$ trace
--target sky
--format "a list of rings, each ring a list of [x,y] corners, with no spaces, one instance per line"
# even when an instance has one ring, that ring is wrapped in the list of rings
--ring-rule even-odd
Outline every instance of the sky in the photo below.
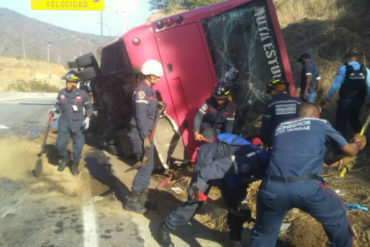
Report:
[[[103,28],[103,35],[116,36],[123,34],[126,30],[145,23],[146,18],[150,15],[148,0],[105,0],[105,11],[64,11],[42,10],[31,10],[31,0],[0,0],[0,8],[7,8],[26,16],[67,29],[76,31],[96,34],[101,36],[101,22]],[[101,15],[103,20],[102,23],[101,21]]]

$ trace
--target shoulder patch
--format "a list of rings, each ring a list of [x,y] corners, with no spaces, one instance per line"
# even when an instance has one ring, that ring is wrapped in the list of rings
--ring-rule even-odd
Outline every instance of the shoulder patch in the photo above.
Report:
[[[145,97],[145,92],[142,90],[141,90],[137,93],[138,99],[144,99]]]

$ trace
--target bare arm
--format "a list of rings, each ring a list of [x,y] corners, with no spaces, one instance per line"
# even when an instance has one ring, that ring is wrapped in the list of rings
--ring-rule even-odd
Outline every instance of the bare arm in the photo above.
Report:
[[[303,97],[306,98],[308,90],[309,90],[312,80],[312,76],[311,75],[307,75],[306,78],[306,85]]]
[[[346,154],[350,156],[356,156],[359,150],[359,147],[357,143],[347,143],[346,145],[342,147],[342,151]]]

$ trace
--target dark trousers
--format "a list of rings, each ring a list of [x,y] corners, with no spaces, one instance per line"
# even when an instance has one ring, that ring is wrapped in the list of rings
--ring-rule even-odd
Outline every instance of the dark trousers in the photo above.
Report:
[[[150,151],[149,149],[148,155],[148,159],[147,163],[143,166],[139,168],[133,182],[132,187],[132,191],[142,191],[146,189],[149,185],[150,181],[150,177],[153,171],[154,167],[154,147],[153,142]],[[136,160],[142,160],[144,154],[143,145],[143,141],[140,136],[138,131],[136,127],[131,127],[131,129],[128,135],[132,143],[133,151],[135,155]]]
[[[168,215],[165,222],[168,227],[172,230],[176,230],[180,227],[186,225],[191,219],[200,205],[202,205],[202,202],[186,201],[180,205]],[[241,201],[245,198],[246,194],[246,190],[247,184],[240,186],[235,190],[223,185],[220,187],[223,199],[226,205],[231,208],[237,209]],[[228,212],[227,218],[227,222],[229,226],[230,230],[230,240],[241,240],[241,232],[244,221],[242,217],[229,213]],[[210,191],[210,185],[202,191],[206,194]]]
[[[310,214],[323,225],[324,229],[330,240],[330,246],[335,247],[347,247],[352,246],[353,233],[347,218],[345,206],[340,198],[332,191],[326,187],[321,181],[315,180],[307,180],[296,182],[283,182],[264,179],[261,185],[257,198],[257,220],[252,234],[251,247],[267,247],[276,245],[277,240],[281,224],[288,210],[294,207],[298,208]]]
[[[81,130],[75,131],[77,132],[72,132],[70,127],[66,123],[60,122],[58,128],[58,135],[56,143],[56,147],[58,151],[60,156],[63,157],[67,156],[67,146],[69,138],[72,137],[73,141],[73,157],[74,161],[78,161],[81,159],[81,155],[83,147],[85,141],[85,137],[83,131]]]
[[[351,126],[355,133],[359,132],[361,129],[361,124],[359,120],[359,116],[361,108],[364,102],[364,99],[350,98],[347,98],[343,99],[339,99],[338,102],[336,117],[336,126],[338,131],[346,138],[347,138],[346,134],[347,122],[349,122]]]

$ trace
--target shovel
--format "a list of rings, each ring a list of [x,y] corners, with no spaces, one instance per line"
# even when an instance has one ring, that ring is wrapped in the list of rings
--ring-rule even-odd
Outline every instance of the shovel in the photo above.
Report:
[[[37,154],[38,158],[36,162],[35,169],[32,170],[32,174],[36,177],[39,177],[42,173],[43,168],[42,165],[42,160],[41,158],[43,153],[45,153],[45,148],[48,135],[50,131],[52,120],[53,122],[53,114],[51,113],[49,113],[49,117],[46,129],[45,128],[44,136],[40,152]]]

